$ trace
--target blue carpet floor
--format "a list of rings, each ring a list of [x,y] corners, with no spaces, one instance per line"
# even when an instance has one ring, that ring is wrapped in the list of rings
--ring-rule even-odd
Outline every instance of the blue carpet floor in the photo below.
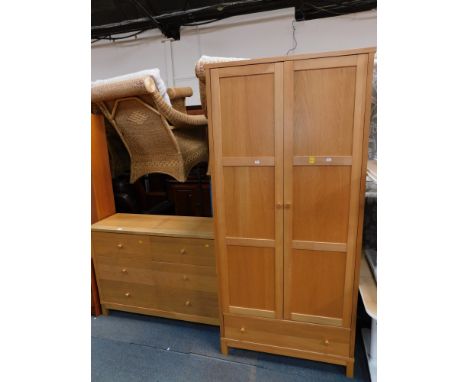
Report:
[[[230,356],[223,356],[219,350],[219,328],[213,326],[112,311],[109,316],[92,317],[92,382],[177,382],[181,381],[224,382],[297,382],[301,381],[314,382],[348,382],[352,379],[345,378],[345,367],[322,363],[250,351],[230,349]],[[356,349],[355,381],[366,382],[370,381],[362,343],[358,334]]]

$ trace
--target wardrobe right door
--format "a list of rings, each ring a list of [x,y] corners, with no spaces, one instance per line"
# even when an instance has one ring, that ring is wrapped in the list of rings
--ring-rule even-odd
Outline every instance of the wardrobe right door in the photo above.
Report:
[[[362,151],[368,54],[289,61],[284,63],[284,284],[284,319],[343,327],[350,327],[351,321],[354,274],[355,267],[362,157]]]

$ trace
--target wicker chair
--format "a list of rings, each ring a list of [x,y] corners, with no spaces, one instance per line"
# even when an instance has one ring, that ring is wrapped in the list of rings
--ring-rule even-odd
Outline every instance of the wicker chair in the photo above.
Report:
[[[205,116],[208,116],[207,112],[206,91],[206,82],[205,71],[204,66],[208,64],[222,62],[237,61],[244,60],[248,60],[245,58],[238,58],[220,57],[202,56],[198,61],[195,68],[195,73],[199,81],[199,85],[200,97],[201,105],[204,112]]]
[[[124,79],[116,82],[96,84],[92,88],[92,102],[104,115],[116,130],[126,147],[130,157],[131,166],[130,171],[130,183],[134,183],[141,176],[154,172],[167,174],[182,182],[186,180],[191,169],[199,163],[208,161],[207,120],[204,116],[186,114],[185,98],[192,95],[192,88],[172,88],[167,91],[173,107],[165,102],[158,90],[153,77],[147,75],[130,79]]]

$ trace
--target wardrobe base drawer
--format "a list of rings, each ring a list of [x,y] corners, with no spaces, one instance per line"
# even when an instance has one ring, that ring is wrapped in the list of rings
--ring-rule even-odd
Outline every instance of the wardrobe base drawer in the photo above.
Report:
[[[239,341],[266,345],[301,351],[311,352],[344,357],[349,357],[349,353],[350,329],[336,328],[306,323],[298,323],[293,321],[259,318],[238,316],[229,314],[224,314],[224,338]]]

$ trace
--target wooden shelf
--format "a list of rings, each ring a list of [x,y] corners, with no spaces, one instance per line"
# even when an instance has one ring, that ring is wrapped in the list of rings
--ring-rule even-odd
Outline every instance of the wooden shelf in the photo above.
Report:
[[[209,239],[213,239],[213,219],[209,217],[174,216],[162,215],[126,214],[121,213],[117,213],[92,225],[92,231],[127,233],[134,233],[163,236],[176,237],[188,237]]]

